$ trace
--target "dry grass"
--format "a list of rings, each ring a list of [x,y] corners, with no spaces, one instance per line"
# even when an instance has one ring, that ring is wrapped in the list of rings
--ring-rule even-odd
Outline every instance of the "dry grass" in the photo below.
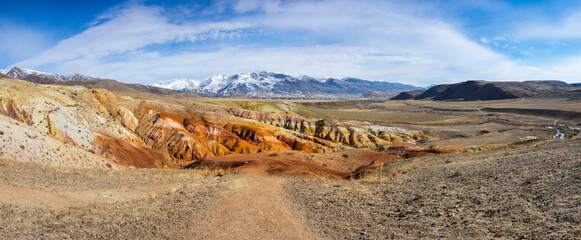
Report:
[[[322,187],[323,182],[296,180],[286,189],[294,195],[296,203],[303,206],[311,223],[325,236],[332,238],[448,238],[477,239],[503,238],[578,239],[581,235],[579,225],[581,218],[579,201],[580,173],[581,166],[578,140],[547,142],[539,146],[525,145],[508,149],[509,154],[505,156],[505,149],[501,149],[474,153],[465,153],[427,157],[405,160],[385,165],[383,169],[371,170],[363,181],[338,182],[331,186]],[[364,192],[356,190],[365,188]]]

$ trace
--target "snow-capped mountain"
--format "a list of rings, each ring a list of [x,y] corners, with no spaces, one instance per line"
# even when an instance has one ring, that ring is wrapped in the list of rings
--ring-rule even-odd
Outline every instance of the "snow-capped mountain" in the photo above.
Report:
[[[302,75],[298,77],[293,77],[285,74],[261,71],[261,72],[244,73],[231,75],[217,75],[204,80],[178,79],[171,81],[158,82],[152,86],[187,92],[193,92],[202,95],[207,96],[230,97],[234,96],[264,98],[350,98],[359,97],[363,94],[372,91],[395,92],[419,89],[418,87],[397,83],[381,82],[377,82],[351,78],[337,79],[333,78],[325,79],[318,79],[311,77]]]
[[[45,83],[43,84],[51,83],[55,83],[65,81],[79,81],[98,80],[102,79],[81,75],[80,74],[64,75],[51,73],[47,73],[29,69],[15,67],[8,71],[3,70],[2,74],[6,75],[7,77],[24,80],[37,83]]]
[[[285,81],[291,82],[298,80],[289,76],[282,74],[267,72],[254,72],[250,73],[244,73],[232,75],[216,75],[204,80],[178,79],[171,81],[160,82],[152,85],[153,86],[175,90],[189,92],[209,93],[217,96],[252,95],[252,92],[272,92],[276,84]]]

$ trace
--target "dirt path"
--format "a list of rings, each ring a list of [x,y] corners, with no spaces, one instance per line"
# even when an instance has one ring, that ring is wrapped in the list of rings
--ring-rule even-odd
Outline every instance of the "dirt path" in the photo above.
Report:
[[[249,176],[233,178],[226,188],[221,192],[221,196],[217,205],[201,223],[198,227],[208,230],[202,239],[322,239],[318,236],[314,235],[306,223],[305,217],[300,212],[293,208],[292,202],[288,198],[283,188],[285,178]]]

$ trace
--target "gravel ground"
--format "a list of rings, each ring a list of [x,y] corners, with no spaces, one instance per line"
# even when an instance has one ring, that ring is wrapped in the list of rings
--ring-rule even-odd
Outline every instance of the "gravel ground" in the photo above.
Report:
[[[0,164],[0,189],[5,196],[11,194],[17,199],[3,199],[0,203],[0,238],[5,239],[135,239],[140,238],[153,239],[183,239],[201,235],[206,230],[198,228],[193,220],[205,220],[210,208],[216,207],[216,198],[225,179],[209,176],[194,175],[192,171],[170,170],[137,170],[109,171],[93,169],[60,168],[2,160]],[[32,196],[25,195],[27,191],[32,191]]]
[[[251,239],[256,238],[309,239],[465,238],[581,239],[581,140],[556,141],[476,153],[455,154],[409,159],[392,163],[358,181],[339,181],[284,177],[246,176],[237,174],[220,177],[189,170],[108,170],[53,167],[32,163],[21,163],[0,159],[0,239],[138,239]]]
[[[295,179],[287,182],[286,190],[300,210],[304,211],[310,224],[324,236],[334,239],[436,238],[469,238],[574,239],[581,239],[581,140],[547,142],[540,145],[469,154],[444,155],[413,159],[386,166],[381,172],[384,177],[379,181],[330,181],[303,179]]]

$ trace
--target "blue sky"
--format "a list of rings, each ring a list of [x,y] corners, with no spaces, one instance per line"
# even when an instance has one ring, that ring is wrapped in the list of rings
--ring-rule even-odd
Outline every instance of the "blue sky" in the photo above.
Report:
[[[503,80],[555,79],[571,82],[581,82],[581,1],[555,1],[439,0],[431,1],[409,0],[349,0],[285,1],[281,0],[133,1],[52,1],[45,0],[26,1],[0,0],[0,68],[7,69],[16,66],[64,74],[78,73],[93,76],[147,84],[178,78],[203,79],[213,75],[265,70],[295,75],[302,74],[317,77],[356,77],[370,80],[408,83],[420,86],[463,81],[470,79]]]

